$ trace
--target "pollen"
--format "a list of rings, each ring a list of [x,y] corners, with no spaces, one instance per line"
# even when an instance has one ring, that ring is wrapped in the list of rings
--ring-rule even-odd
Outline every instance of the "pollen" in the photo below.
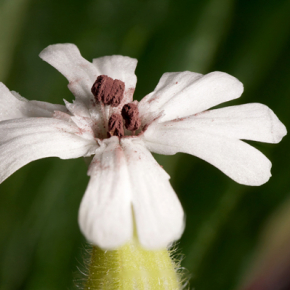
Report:
[[[139,111],[137,105],[134,103],[129,103],[125,105],[124,106],[121,112],[122,116],[125,121],[125,128],[131,131],[135,131],[139,129],[141,124],[141,121],[139,117]]]
[[[124,136],[124,132],[123,121],[122,116],[118,114],[112,114],[109,120],[108,125],[108,129],[110,137],[113,136],[117,136],[120,138]]]
[[[125,83],[120,80],[116,79],[115,79],[113,83],[112,88],[110,94],[110,103],[112,107],[117,107],[121,102],[123,98],[124,94],[125,87]]]
[[[97,79],[93,85],[91,89],[91,91],[95,97],[96,101],[105,103],[111,90],[113,83],[113,79],[105,75],[101,75],[97,77]]]
[[[93,94],[97,102],[102,102],[106,105],[110,105],[113,107],[117,107],[121,102],[123,98],[125,89],[125,83],[120,80],[116,79],[114,80],[111,78],[105,75],[100,75],[92,86],[91,91]]]

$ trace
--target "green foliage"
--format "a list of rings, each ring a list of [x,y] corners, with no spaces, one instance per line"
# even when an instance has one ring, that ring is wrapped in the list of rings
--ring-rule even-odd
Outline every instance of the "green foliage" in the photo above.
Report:
[[[104,0],[29,0],[1,0],[0,5],[0,78],[10,89],[18,92],[26,98],[58,103],[64,98],[70,101],[72,97],[64,77],[38,57],[38,53],[49,44],[71,42],[76,44],[86,59],[113,54],[123,54],[138,58],[139,62],[137,69],[138,82],[135,97],[139,99],[153,90],[163,72],[189,70],[204,73],[215,70],[225,71],[240,79],[245,84],[245,92],[241,98],[229,104],[259,102],[270,106],[285,125],[290,128],[289,108],[290,104],[290,42],[289,1],[275,0],[256,0],[250,1],[234,0]],[[286,136],[280,145],[252,144],[267,155],[273,164],[272,172],[273,176],[268,183],[260,187],[248,187],[236,184],[210,165],[194,157],[181,154],[174,156],[155,156],[171,176],[171,181],[184,207],[187,216],[185,232],[178,245],[185,256],[183,263],[191,276],[191,286],[198,290],[227,290],[237,288],[256,250],[259,233],[269,217],[288,197],[290,185],[290,168],[289,137]],[[0,185],[0,290],[46,290],[51,289],[58,290],[72,288],[77,265],[82,259],[82,249],[85,241],[80,233],[77,222],[78,207],[88,181],[85,164],[82,159],[65,161],[51,158],[34,162],[24,167]],[[13,9],[5,9],[8,1]]]

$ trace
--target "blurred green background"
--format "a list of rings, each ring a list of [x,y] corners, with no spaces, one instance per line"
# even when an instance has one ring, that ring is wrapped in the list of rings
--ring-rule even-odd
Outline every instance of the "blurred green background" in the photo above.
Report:
[[[162,74],[166,72],[188,70],[203,73],[218,70],[232,74],[244,83],[245,91],[241,98],[228,103],[232,105],[258,101],[269,106],[286,126],[290,129],[290,72],[290,1],[269,0],[113,0],[0,0],[0,81],[26,98],[62,104],[63,97],[70,101],[74,98],[67,88],[67,81],[61,74],[38,57],[39,52],[50,44],[71,42],[78,46],[83,56],[89,60],[103,55],[120,54],[138,58],[137,76],[138,80],[135,98],[139,99],[153,90]],[[179,244],[180,251],[186,256],[182,263],[191,278],[190,287],[199,290],[225,290],[238,288],[259,247],[259,237],[270,216],[289,199],[290,177],[289,139],[287,135],[279,145],[251,143],[269,157],[273,164],[272,172],[273,176],[268,183],[260,187],[249,187],[237,184],[211,165],[194,157],[183,154],[156,157],[171,176],[171,182],[181,201],[187,216],[185,232]],[[0,185],[0,290],[48,290],[72,289],[77,266],[81,266],[85,241],[80,233],[77,221],[78,208],[87,184],[86,165],[82,159],[65,161],[53,158],[36,161],[24,167]],[[290,225],[285,223],[285,231],[290,231]]]

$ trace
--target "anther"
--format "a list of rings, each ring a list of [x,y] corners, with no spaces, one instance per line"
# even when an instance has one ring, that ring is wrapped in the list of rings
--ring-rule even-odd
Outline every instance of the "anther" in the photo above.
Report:
[[[125,87],[125,83],[120,80],[116,79],[114,80],[111,78],[105,75],[100,75],[92,86],[91,91],[95,97],[96,101],[98,102],[102,102],[106,105],[110,105],[113,107],[117,107],[121,102],[123,98]]]
[[[123,98],[125,87],[125,83],[120,80],[116,79],[115,79],[113,83],[112,88],[110,94],[110,103],[112,107],[117,107],[121,102]]]
[[[117,136],[120,138],[124,136],[123,120],[121,115],[117,114],[112,114],[109,120],[108,125],[109,136]]]
[[[96,101],[105,103],[105,101],[110,93],[113,83],[113,79],[105,75],[101,75],[97,77],[97,79],[93,85],[91,89],[91,91],[95,97]]]
[[[129,103],[125,105],[124,106],[121,112],[122,116],[125,121],[125,128],[131,131],[135,131],[139,129],[141,124],[141,121],[139,117],[139,111],[137,105],[133,103]]]

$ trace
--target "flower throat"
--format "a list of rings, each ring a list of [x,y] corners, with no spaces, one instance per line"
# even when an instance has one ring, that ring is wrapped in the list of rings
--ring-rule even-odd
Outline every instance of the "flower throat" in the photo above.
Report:
[[[92,94],[94,95],[94,99],[96,103],[100,103],[103,109],[104,105],[114,107],[118,107],[123,99],[124,95],[125,87],[125,83],[122,81],[117,79],[113,80],[113,79],[105,75],[101,75],[97,77],[97,78],[91,89]],[[124,125],[127,130],[132,131],[133,135],[135,134],[135,131],[139,129],[141,125],[141,121],[139,117],[139,111],[137,105],[134,103],[129,103],[124,105],[121,111],[121,114],[113,113],[110,117],[107,125],[107,133],[108,137],[114,136],[118,136],[120,138],[124,136]]]

